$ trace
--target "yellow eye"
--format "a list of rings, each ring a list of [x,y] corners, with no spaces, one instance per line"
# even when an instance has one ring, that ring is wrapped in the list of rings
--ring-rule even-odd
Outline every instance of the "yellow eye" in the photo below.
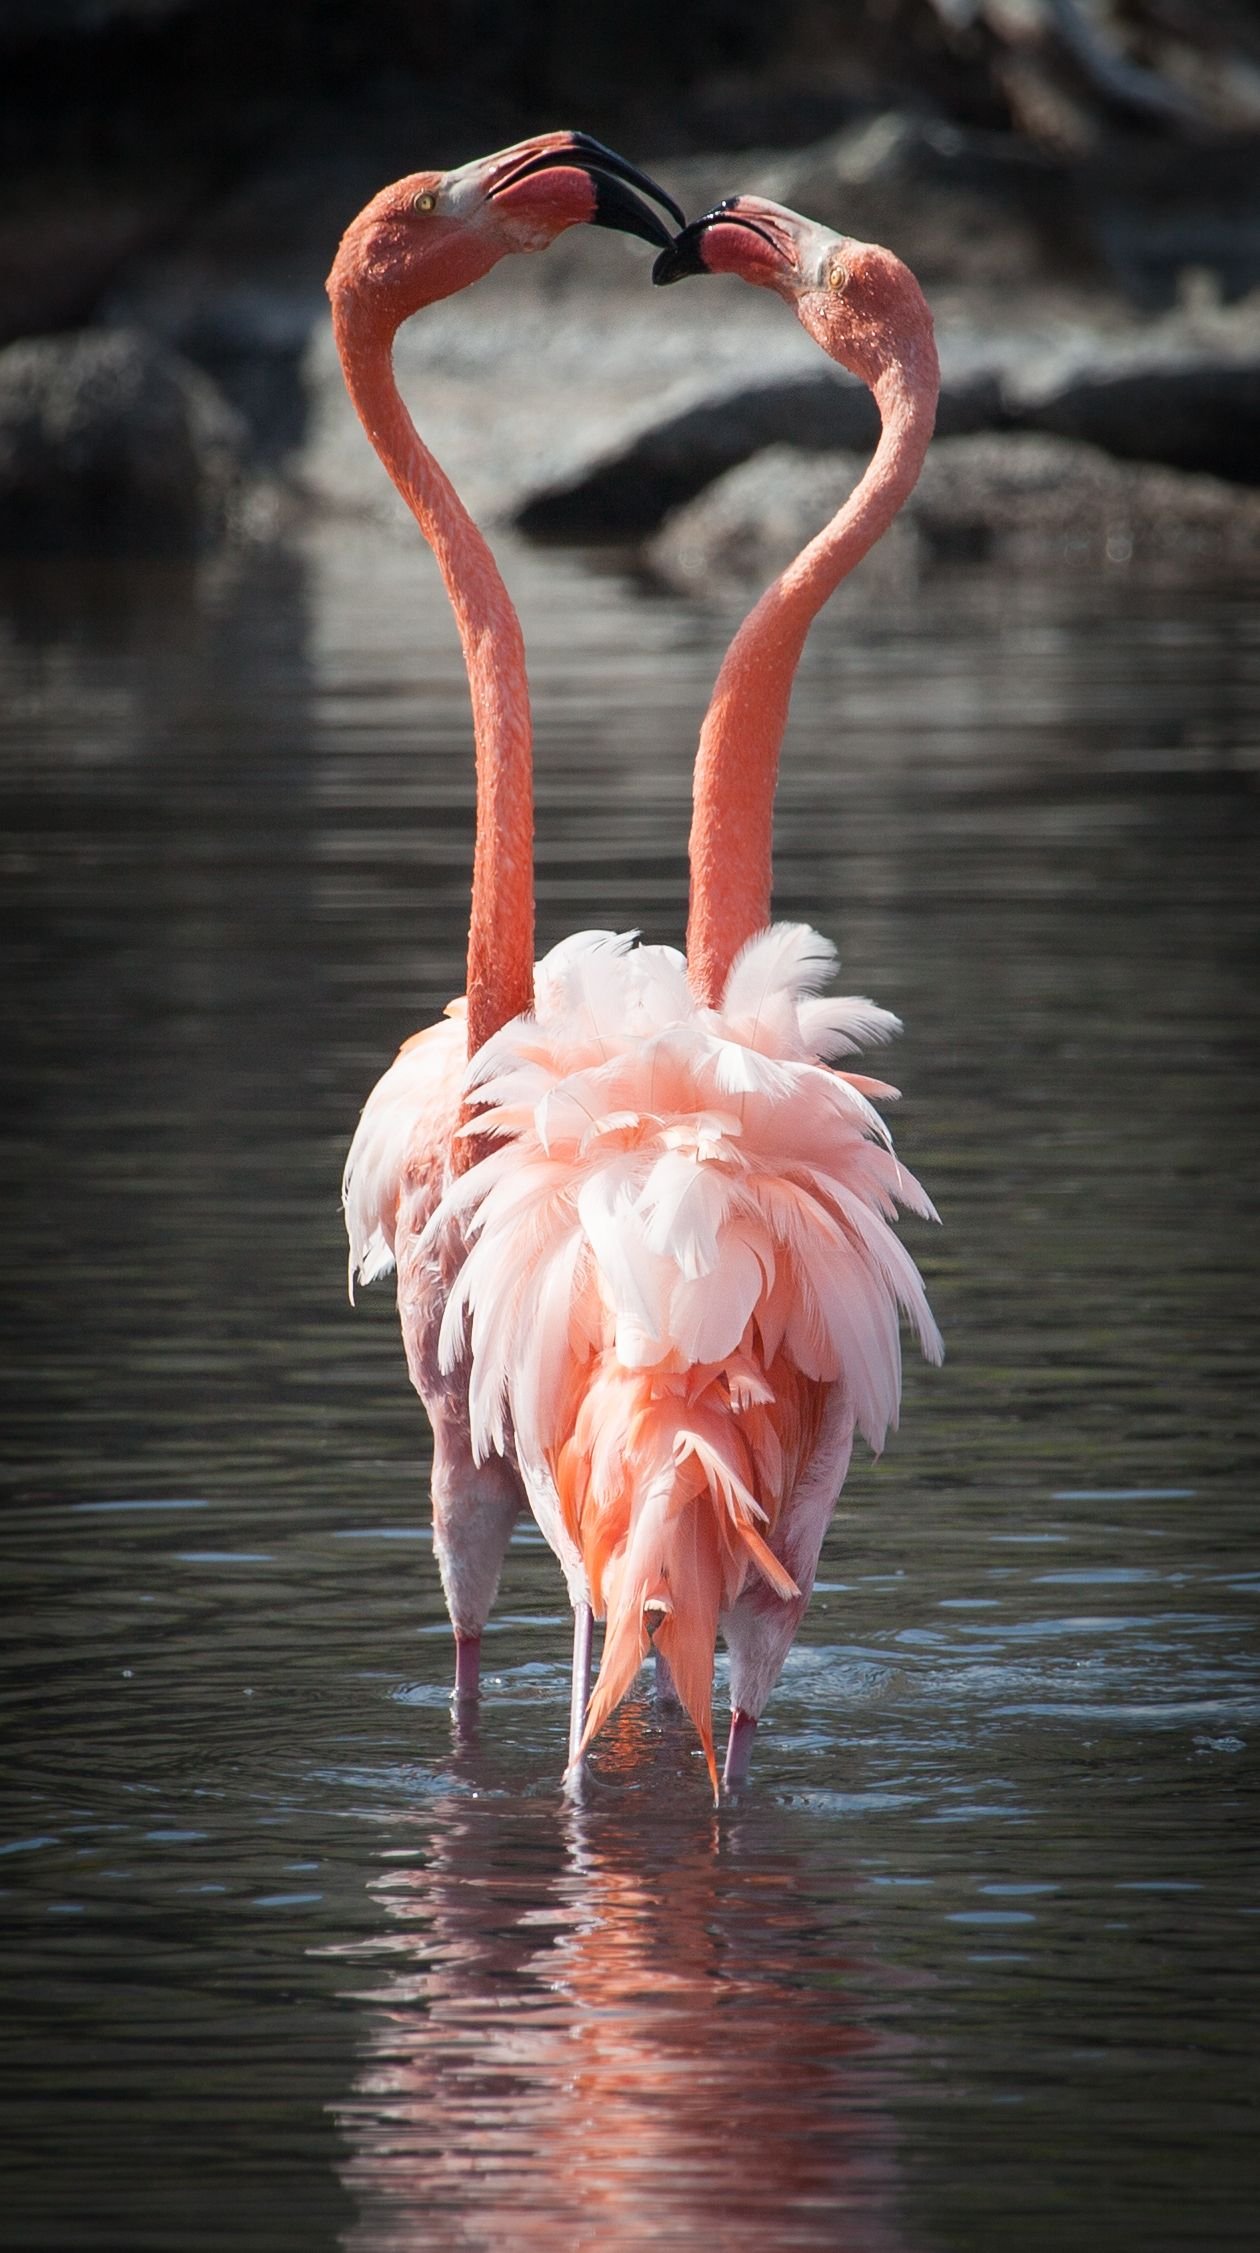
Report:
[[[827,279],[828,287],[835,291],[840,291],[845,288],[848,278],[847,271],[843,264],[837,260],[828,268]]]
[[[425,213],[432,212],[436,206],[436,197],[434,193],[426,191],[418,194],[412,199],[412,209],[418,213]]]

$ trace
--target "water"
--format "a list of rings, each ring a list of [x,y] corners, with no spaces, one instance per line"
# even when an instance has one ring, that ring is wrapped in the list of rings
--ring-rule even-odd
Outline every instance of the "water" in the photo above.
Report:
[[[715,1817],[686,1723],[633,1699],[601,1745],[586,1805],[559,1797],[568,1674],[557,1570],[535,1537],[513,1550],[488,1648],[480,1734],[452,1737],[448,1643],[421,1506],[424,1443],[384,1291],[349,1314],[335,1184],[358,1102],[399,1039],[458,990],[470,831],[464,694],[453,634],[411,545],[347,530],[183,581],[128,572],[10,574],[0,589],[9,1095],[5,1135],[3,1852],[5,2173],[0,2234],[18,2248],[395,2252],[416,2247],[1189,2248],[1254,2242],[1260,1937],[1254,1277],[1260,639],[1254,586],[944,580],[903,599],[838,604],[807,653],[780,804],[777,904],[840,940],[847,980],[901,1013],[899,1145],[941,1204],[945,1230],[913,1232],[950,1349],[944,1371],[909,1370],[903,1432],[850,1478],[806,1628],[760,1733],[749,1792]],[[593,921],[679,935],[689,750],[731,615],[666,600],[595,560],[514,553],[510,565],[533,653],[540,740],[540,941]]]

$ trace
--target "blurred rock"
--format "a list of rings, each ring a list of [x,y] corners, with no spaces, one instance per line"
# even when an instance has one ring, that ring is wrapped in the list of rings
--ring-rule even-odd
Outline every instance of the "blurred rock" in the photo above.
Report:
[[[37,335],[94,320],[102,295],[130,265],[152,252],[171,225],[173,190],[146,195],[134,189],[72,193],[63,182],[26,182],[21,194],[0,204],[0,346],[21,336]]]
[[[531,536],[627,538],[642,534],[733,466],[766,447],[782,442],[806,452],[872,448],[879,434],[878,415],[869,391],[839,370],[823,367],[815,371],[729,391],[682,410],[593,463],[582,473],[531,496],[515,513],[516,526]],[[980,372],[943,386],[937,428],[948,435],[984,428],[1002,419],[1001,389],[995,374]]]
[[[934,442],[918,484],[889,533],[863,563],[853,581],[854,599],[868,598],[933,563],[994,562],[1013,568],[1111,569],[1133,563],[1189,564],[1260,559],[1260,494],[1173,470],[1122,464],[1091,446],[1049,435],[984,434]],[[764,586],[839,508],[864,472],[865,456],[848,453],[813,456],[776,446],[716,482],[703,496],[672,516],[646,551],[650,566],[671,585],[692,593]]]
[[[136,331],[102,329],[20,342],[0,352],[0,550],[8,554],[90,553],[167,556],[194,553],[223,534],[239,487],[244,447],[243,426],[206,376]]]
[[[807,213],[838,232],[895,247],[926,287],[942,280],[973,286],[1024,285],[1032,274],[1071,272],[1079,284],[1099,279],[1071,179],[1059,162],[1010,138],[964,131],[952,124],[889,111],[856,123],[824,143],[757,165],[757,177],[737,185]]]
[[[967,130],[954,123],[888,111],[861,121],[814,147],[752,162],[742,186],[809,213],[838,231],[895,247],[927,287],[942,285],[989,293],[1056,282],[1092,299],[1116,290],[1136,304],[1157,310],[1174,303],[1182,274],[1197,269],[1214,273],[1227,300],[1260,286],[1260,142],[1254,130],[1213,143],[1109,139],[1077,161],[1022,136]]]
[[[1058,337],[1027,329],[944,338],[944,375],[937,425],[938,441],[981,431],[1039,430],[1082,441],[1122,459],[1160,463],[1247,485],[1260,485],[1260,323],[1230,314],[1201,333],[1179,318],[1143,332],[1108,335],[1080,325]],[[645,428],[641,424],[517,504],[513,521],[531,537],[639,537],[723,474],[768,446],[786,445],[803,452],[872,448],[879,431],[870,394],[837,369],[826,367],[711,392]]]
[[[1151,309],[1167,308],[1183,294],[1188,276],[1208,277],[1213,294],[1230,304],[1260,288],[1260,139],[1254,126],[1246,133],[1212,143],[1144,142],[1134,146],[1106,147],[1079,173],[1076,205],[1087,213],[1091,240],[1114,287],[1132,304]],[[1260,72],[1256,73],[1256,99],[1260,104]]]
[[[1167,0],[930,0],[947,40],[984,58],[992,86],[1004,97],[1011,118],[1025,134],[1050,145],[1085,149],[1118,132],[1198,136],[1253,129],[1260,114],[1257,66],[1260,61],[1260,30],[1247,0],[1209,0],[1209,4],[1169,5]]]
[[[1009,421],[1085,441],[1123,459],[1157,462],[1250,485],[1260,485],[1260,325],[1250,349],[1217,350],[1177,343],[1175,337],[1140,352],[1127,350],[1057,376],[1028,367],[1016,369],[1003,388]]]
[[[594,461],[577,475],[532,495],[515,513],[516,527],[534,537],[632,538],[656,526],[667,512],[685,502],[738,463],[783,439],[810,450],[872,446],[878,433],[878,416],[869,392],[824,370],[763,384],[742,387],[683,410]]]

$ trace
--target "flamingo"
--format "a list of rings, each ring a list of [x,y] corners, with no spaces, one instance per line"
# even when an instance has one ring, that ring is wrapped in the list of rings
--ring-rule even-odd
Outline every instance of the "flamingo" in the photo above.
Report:
[[[901,1312],[930,1362],[943,1352],[917,1269],[891,1225],[899,1206],[935,1218],[922,1187],[896,1160],[876,1103],[897,1091],[825,1061],[892,1035],[898,1021],[862,997],[821,998],[836,963],[830,943],[802,925],[770,925],[771,805],[793,677],[812,617],[890,522],[916,479],[932,429],[939,378],[930,317],[913,276],[885,249],[853,242],[762,199],[740,197],[697,220],[656,263],[657,281],[724,270],[780,292],[823,348],[867,382],[881,410],[882,439],[849,501],[762,597],[728,650],[702,731],[695,783],[688,954],[604,931],[579,934],[538,965],[533,1007],[472,1054],[466,1088],[476,1109],[477,1163],[449,1183],[425,1238],[430,1255],[459,1244],[438,1335],[438,1369],[465,1382],[472,1458],[487,1467],[514,1455],[535,1516],[563,1565],[577,1624],[570,1720],[570,1778],[653,1647],[697,1728],[715,1797],[720,1796],[710,1712],[718,1625],[730,1647],[732,1718],[724,1775],[728,1787],[746,1779],[754,1730],[807,1606],[825,1533],[858,1431],[877,1453],[899,1412]],[[586,1704],[591,1612],[607,1617],[599,1677]]]
[[[694,777],[687,956],[692,987],[710,1006],[717,1003],[739,952],[769,923],[772,879],[772,815],[780,752],[794,678],[810,625],[826,601],[887,529],[918,479],[934,426],[940,378],[931,314],[910,269],[885,248],[844,237],[762,197],[729,197],[690,225],[656,262],[653,279],[664,285],[691,275],[729,273],[780,295],[824,352],[870,388],[881,417],[881,438],[863,479],[833,518],[769,587],[739,628],[723,661],[701,732]],[[728,1785],[745,1780],[757,1721],[787,1655],[812,1585],[823,1535],[847,1473],[856,1404],[842,1382],[831,1396],[830,1443],[821,1445],[807,1475],[784,1502],[776,1550],[790,1561],[802,1593],[788,1605],[768,1601],[765,1581],[751,1579],[722,1621],[731,1659],[731,1721],[724,1775]],[[885,1037],[901,1028],[892,1017],[837,1029],[847,1036]],[[943,1344],[931,1320],[918,1326],[925,1358],[939,1364]],[[884,1437],[876,1421],[862,1428],[876,1452]],[[932,1207],[901,1199],[934,1219]],[[898,1373],[890,1423],[896,1423]]]
[[[542,250],[571,225],[591,222],[640,236],[658,250],[672,238],[635,189],[655,198],[680,226],[683,213],[647,176],[585,134],[554,131],[447,172],[417,172],[380,191],[347,228],[328,279],[334,334],[347,389],[372,444],[435,554],[458,623],[470,685],[476,753],[477,811],[466,996],[406,1044],[367,1100],[347,1158],[343,1182],[352,1287],[397,1269],[400,1319],[410,1373],[433,1429],[432,1497],[435,1545],[456,1644],[455,1691],[460,1700],[477,1696],[480,1644],[513,1524],[526,1499],[509,1448],[477,1461],[469,1445],[466,1381],[438,1368],[436,1342],[444,1297],[462,1253],[457,1231],[424,1238],[446,1183],[477,1158],[479,1139],[459,1134],[465,1064],[501,1026],[532,1006],[534,993],[531,726],[525,659],[518,617],[485,541],[416,431],[394,381],[391,345],[401,323],[419,309],[469,286],[507,254]]]

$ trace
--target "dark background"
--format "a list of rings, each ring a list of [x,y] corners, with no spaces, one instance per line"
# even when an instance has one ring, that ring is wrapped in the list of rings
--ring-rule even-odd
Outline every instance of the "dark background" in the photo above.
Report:
[[[421,165],[453,163],[541,126],[577,124],[655,162],[700,151],[803,146],[865,113],[894,108],[953,125],[972,164],[1005,165],[1001,185],[1014,194],[1031,170],[1091,199],[1134,194],[1153,217],[1186,208],[1232,293],[1254,281],[1260,101],[1260,17],[1252,0],[1120,0],[1090,12],[1081,0],[1042,0],[1030,10],[995,0],[639,0],[631,7],[570,0],[356,0],[7,0],[0,8],[0,75],[7,91],[0,123],[0,340],[92,320],[133,261],[181,242],[223,198],[257,187],[259,243],[315,240],[385,178]]]

